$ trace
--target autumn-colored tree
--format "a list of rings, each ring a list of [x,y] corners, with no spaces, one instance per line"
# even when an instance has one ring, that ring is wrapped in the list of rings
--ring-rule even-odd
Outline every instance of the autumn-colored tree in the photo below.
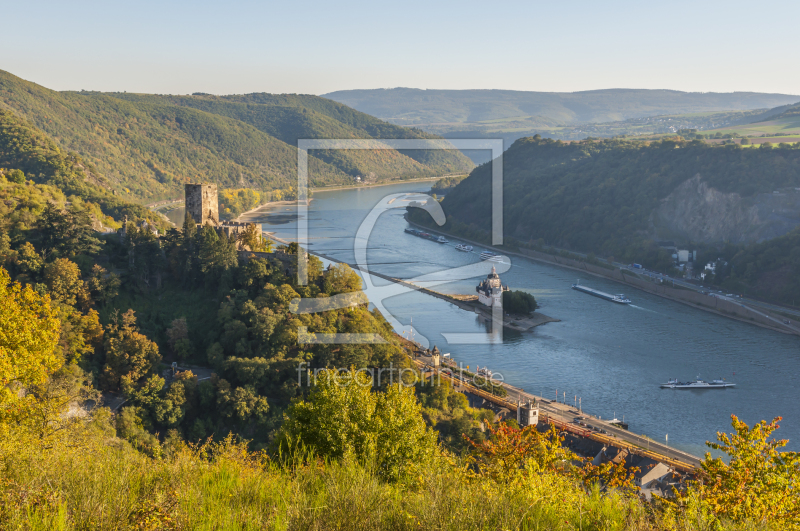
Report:
[[[91,309],[85,314],[69,306],[59,305],[58,312],[61,323],[59,343],[62,349],[65,360],[70,363],[77,363],[85,356],[93,354],[95,350],[102,346],[104,332],[99,320],[99,315],[95,310]]]
[[[487,477],[500,482],[511,482],[517,475],[532,471],[539,472],[547,470],[567,470],[577,458],[572,452],[561,445],[562,439],[553,424],[547,432],[539,432],[533,425],[521,429],[502,422],[497,428],[490,426],[491,438],[477,443],[465,437],[473,448],[471,459],[477,467],[478,473],[481,477]]]
[[[115,313],[110,324],[107,326],[105,343],[106,363],[100,379],[102,387],[109,390],[119,389],[122,377],[126,377],[133,382],[137,382],[156,368],[161,359],[157,345],[139,332],[133,310],[130,309],[121,316]]]
[[[51,295],[54,300],[69,306],[75,306],[78,301],[84,302],[88,300],[88,295],[81,277],[80,270],[75,263],[66,258],[60,258],[44,266],[44,280],[47,285]]]
[[[597,465],[593,465],[591,458],[584,459],[583,466],[576,470],[580,478],[587,487],[597,484],[601,485],[604,489],[613,490],[624,494],[633,495],[638,493],[638,488],[635,483],[636,477],[636,473],[640,472],[640,467],[625,467],[626,461],[623,459],[616,462],[610,461]]]
[[[0,419],[25,407],[24,403],[31,400],[31,396],[19,397],[18,388],[44,384],[50,375],[64,363],[58,349],[59,329],[60,324],[57,317],[57,313],[48,296],[41,296],[28,286],[23,287],[18,283],[12,283],[6,270],[0,267]]]
[[[239,243],[246,246],[249,250],[257,252],[271,252],[273,243],[272,241],[263,237],[261,232],[255,224],[249,223],[243,232],[238,235],[238,239]]]
[[[170,327],[166,332],[170,349],[174,350],[176,344],[179,340],[188,338],[188,326],[185,316],[172,320]]]
[[[102,304],[105,304],[117,296],[121,282],[119,276],[113,272],[109,273],[105,268],[95,263],[86,282],[86,287],[94,300]]]
[[[751,427],[732,414],[733,433],[717,433],[717,442],[707,442],[707,446],[725,453],[730,458],[727,464],[721,457],[713,458],[707,453],[702,464],[701,481],[694,485],[703,502],[718,518],[736,521],[772,522],[800,528],[800,453],[780,451],[789,441],[785,439],[769,440],[775,430],[779,428],[780,416],[770,422],[762,421]]]
[[[568,476],[580,481],[587,487],[597,484],[606,489],[613,489],[627,493],[633,493],[637,490],[634,481],[638,467],[626,468],[624,460],[604,463],[598,466],[592,464],[591,459],[582,459],[562,445],[563,438],[553,424],[544,432],[538,431],[536,427],[530,426],[521,429],[502,422],[496,429],[490,426],[491,437],[486,441],[475,442],[465,437],[473,448],[471,461],[476,464],[479,476],[487,477],[499,482],[508,483],[523,475],[540,473],[548,471]]]
[[[31,277],[34,277],[41,272],[43,265],[43,259],[36,251],[33,245],[29,242],[25,242],[19,249],[16,258],[16,262],[18,271]]]

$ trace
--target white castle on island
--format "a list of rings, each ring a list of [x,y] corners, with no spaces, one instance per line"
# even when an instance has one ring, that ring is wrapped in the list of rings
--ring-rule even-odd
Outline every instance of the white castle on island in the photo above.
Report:
[[[476,288],[479,302],[490,307],[494,306],[502,308],[502,293],[509,290],[508,286],[503,286],[494,266],[493,265],[492,271],[486,278],[480,282]]]

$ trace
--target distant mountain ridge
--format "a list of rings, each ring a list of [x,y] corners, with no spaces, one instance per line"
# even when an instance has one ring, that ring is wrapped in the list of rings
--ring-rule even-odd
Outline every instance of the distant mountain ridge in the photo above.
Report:
[[[318,96],[257,94],[228,96],[175,96],[88,92],[57,92],[0,71],[0,108],[11,111],[48,135],[62,148],[75,152],[92,165],[113,190],[132,200],[148,202],[181,195],[183,183],[200,180],[214,182],[224,188],[251,188],[268,191],[296,186],[297,138],[440,138],[425,132],[393,125]],[[356,175],[370,175],[377,181],[406,177],[432,176],[470,171],[472,163],[458,151],[410,152],[383,149],[374,151],[318,151],[309,153],[309,178],[312,186],[351,183]]]
[[[427,90],[407,88],[347,90],[328,93],[323,96],[392,123],[406,125],[466,123],[527,117],[538,117],[543,125],[609,122],[649,116],[732,110],[748,110],[772,108],[800,102],[800,96],[794,95],[745,92],[721,93],[692,93],[670,90],[624,89],[607,89],[567,93],[500,90]]]

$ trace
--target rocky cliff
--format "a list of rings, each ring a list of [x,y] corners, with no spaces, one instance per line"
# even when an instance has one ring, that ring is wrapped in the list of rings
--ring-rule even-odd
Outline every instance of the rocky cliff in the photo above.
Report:
[[[698,174],[684,182],[662,201],[651,217],[651,227],[656,238],[711,243],[727,241],[734,243],[748,243],[759,242],[783,235],[800,225],[800,189],[788,188],[744,198],[736,193],[724,193],[711,187]]]

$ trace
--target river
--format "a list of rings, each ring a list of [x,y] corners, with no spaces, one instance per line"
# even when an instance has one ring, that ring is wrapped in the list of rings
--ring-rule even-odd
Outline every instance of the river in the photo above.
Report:
[[[629,423],[631,431],[645,435],[675,447],[700,456],[707,450],[703,441],[715,439],[716,431],[731,431],[730,414],[735,414],[749,424],[783,415],[778,437],[791,439],[787,448],[800,451],[800,404],[796,401],[800,376],[800,339],[719,316],[636,290],[625,293],[634,302],[630,306],[618,305],[570,289],[575,281],[607,292],[618,293],[625,287],[614,282],[514,256],[510,270],[500,277],[505,285],[534,294],[543,313],[562,320],[521,334],[506,329],[502,344],[448,345],[442,333],[485,331],[485,325],[473,314],[442,300],[415,291],[383,301],[387,309],[405,326],[411,322],[428,340],[466,366],[487,366],[509,383],[554,400],[556,393],[570,405],[579,396],[584,410],[605,419],[615,416]],[[366,214],[385,194],[429,190],[431,184],[417,182],[380,187],[315,193],[308,213],[309,249],[352,263],[354,234]],[[408,278],[477,261],[480,250],[466,254],[455,250],[456,240],[445,246],[404,233],[407,226],[402,209],[383,213],[368,241],[369,269],[397,277]],[[264,230],[286,239],[296,239],[297,217],[292,207],[282,206],[260,210],[254,219],[262,222]],[[707,380],[723,376],[738,385],[733,389],[696,391],[659,389],[659,384],[672,377],[687,380],[697,376]],[[473,294],[478,278],[438,286],[437,291],[454,294]]]

